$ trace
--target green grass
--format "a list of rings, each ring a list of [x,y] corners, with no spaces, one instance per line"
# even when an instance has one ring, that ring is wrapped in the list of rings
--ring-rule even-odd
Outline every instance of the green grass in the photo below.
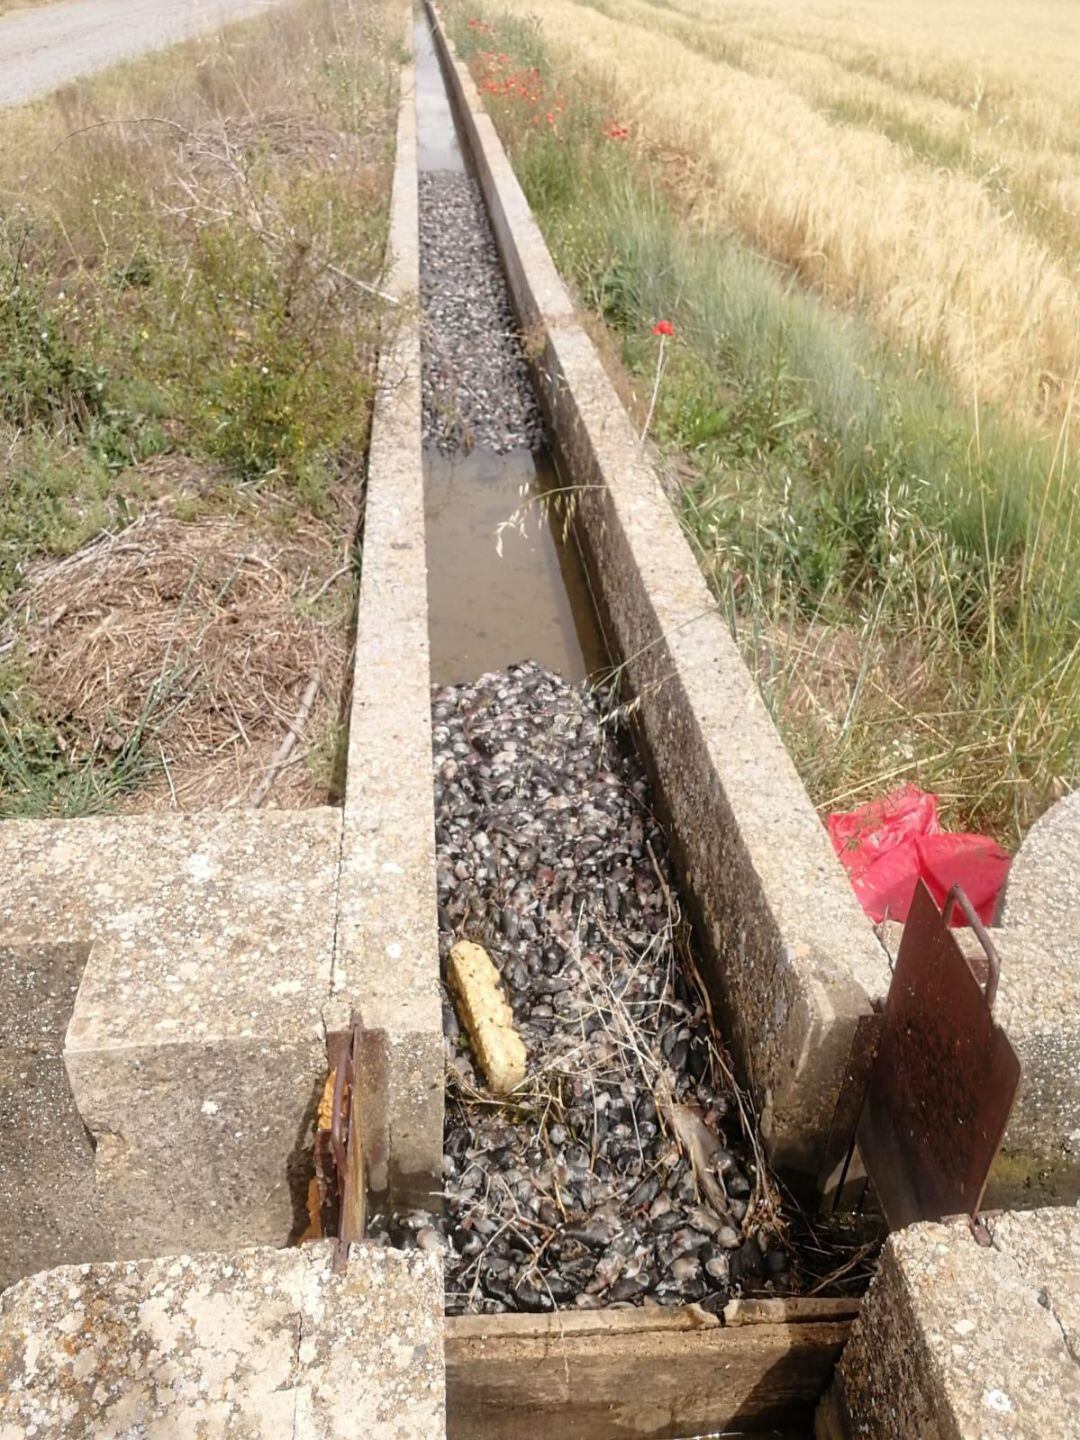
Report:
[[[613,112],[602,87],[580,88],[565,57],[550,53],[535,27],[483,10],[495,33],[477,33],[455,9],[454,37],[465,54],[494,50],[545,77],[542,99],[487,97],[556,260],[586,307],[604,320],[644,410],[658,357],[652,326],[662,316],[676,325],[651,430],[677,481],[675,505],[715,595],[739,640],[815,801],[825,810],[862,799],[907,779],[940,791],[950,821],[978,826],[1012,842],[1056,795],[1080,782],[1080,567],[1076,565],[1077,473],[1066,435],[1057,448],[1032,438],[988,410],[966,411],[936,374],[883,347],[867,326],[824,305],[761,256],[684,218],[676,179],[644,140],[626,145],[605,137]],[[543,122],[550,106],[561,105],[554,127]]]
[[[25,677],[12,667],[0,667],[0,818],[70,818],[107,813],[157,768],[149,740],[169,709],[170,683],[167,675],[146,698],[138,721],[115,740],[98,737],[90,751],[75,751],[65,742],[61,731],[38,714],[33,694]]]
[[[163,452],[189,456],[215,475],[212,503],[219,507],[230,482],[274,490],[313,515],[330,517],[335,487],[362,485],[379,331],[390,320],[373,291],[382,267],[398,71],[397,8],[338,0],[298,0],[259,20],[69,87],[48,101],[5,114],[5,148],[0,167],[0,604],[11,604],[34,561],[69,554],[97,534],[129,524],[146,500],[139,463]],[[0,652],[19,678],[0,697],[0,815],[94,812],[140,781],[152,763],[153,737],[168,709],[167,686],[145,700],[139,722],[117,745],[92,744],[76,763],[64,745],[63,718],[46,714],[33,690],[32,671],[18,645]],[[201,500],[184,496],[185,518],[197,518]]]

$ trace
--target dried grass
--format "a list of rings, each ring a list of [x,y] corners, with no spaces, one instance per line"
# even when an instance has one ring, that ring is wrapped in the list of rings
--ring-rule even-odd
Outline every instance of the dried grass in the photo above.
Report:
[[[40,8],[45,5],[56,3],[56,0],[0,0],[0,17],[19,11],[35,8]]]
[[[377,347],[389,321],[380,293],[403,14],[399,0],[303,0],[64,88],[38,104],[8,111],[0,163],[0,303],[0,398],[7,398],[0,481],[17,499],[0,511],[4,603],[0,649],[7,685],[0,712],[0,810],[9,814],[83,814],[109,810],[325,803],[335,791],[352,604],[354,559]]]
[[[123,802],[128,810],[219,808],[250,804],[300,706],[301,697],[313,677],[319,677],[318,697],[288,761],[276,778],[267,803],[287,808],[323,803],[330,799],[332,760],[347,664],[347,621],[352,593],[348,546],[357,521],[355,502],[341,493],[333,525],[289,507],[279,498],[248,491],[240,504],[183,519],[175,513],[175,495],[209,483],[188,462],[154,463],[163,496],[126,528],[102,535],[70,557],[34,563],[11,607],[8,634],[19,642],[21,660],[40,712],[75,757],[121,749],[153,694],[160,698],[160,719],[152,736],[161,769]]]

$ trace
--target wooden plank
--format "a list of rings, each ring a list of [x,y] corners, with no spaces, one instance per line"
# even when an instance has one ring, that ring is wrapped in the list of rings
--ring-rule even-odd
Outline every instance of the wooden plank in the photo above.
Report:
[[[767,1323],[780,1324],[803,1323],[854,1319],[860,1308],[860,1300],[852,1298],[788,1297],[750,1300],[734,1299],[724,1307],[724,1324],[730,1326]]]
[[[625,1308],[605,1310],[560,1312],[556,1315],[537,1315],[521,1313],[490,1316],[473,1315],[448,1318],[447,1324],[452,1325],[456,1336],[477,1340],[516,1338],[533,1339],[548,1337],[554,1331],[559,1337],[604,1335],[625,1332],[636,1335],[656,1331],[680,1333],[722,1327],[721,1319],[695,1305],[670,1308]]]
[[[533,1316],[451,1317],[446,1322],[448,1440],[628,1440],[669,1440],[738,1426],[748,1432],[794,1426],[810,1429],[814,1408],[827,1387],[851,1323],[845,1318],[806,1318],[779,1324],[760,1317],[728,1328],[693,1305],[674,1310],[625,1310]]]

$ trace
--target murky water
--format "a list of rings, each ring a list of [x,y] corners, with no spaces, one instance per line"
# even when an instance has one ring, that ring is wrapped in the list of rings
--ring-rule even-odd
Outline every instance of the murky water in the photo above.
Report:
[[[434,682],[461,683],[529,657],[571,681],[579,681],[604,666],[604,656],[591,617],[591,600],[573,544],[557,543],[562,519],[547,497],[558,487],[557,476],[545,458],[522,449],[502,456],[479,450],[451,460],[432,452],[427,455],[426,535],[429,569],[429,628]]]
[[[432,676],[437,683],[461,683],[518,661],[534,660],[570,681],[579,681],[603,667],[606,659],[584,573],[572,536],[566,535],[561,510],[549,498],[559,485],[557,473],[546,454],[519,448],[503,454],[481,448],[446,457],[430,446],[425,450],[426,524]],[[466,167],[456,133],[452,111],[426,19],[420,17],[414,27],[418,161],[421,171],[463,171]]]
[[[418,165],[421,170],[465,171],[465,164],[458,141],[450,101],[443,80],[429,25],[425,17],[417,16],[413,29],[418,157]]]

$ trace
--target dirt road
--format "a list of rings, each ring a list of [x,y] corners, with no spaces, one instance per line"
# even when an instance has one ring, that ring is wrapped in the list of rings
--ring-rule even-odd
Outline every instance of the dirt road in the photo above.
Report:
[[[278,0],[65,0],[61,3],[14,11],[0,18],[0,105],[12,105],[35,98],[80,75],[99,70],[115,62],[189,38],[226,22],[262,12]]]

